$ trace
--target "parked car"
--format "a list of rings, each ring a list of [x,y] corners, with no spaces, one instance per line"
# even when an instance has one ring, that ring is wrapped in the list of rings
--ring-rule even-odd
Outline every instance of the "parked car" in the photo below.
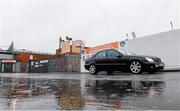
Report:
[[[143,56],[137,55],[133,53],[124,50],[108,49],[107,50],[103,50],[99,52],[98,52],[91,57],[87,59],[86,58],[85,64],[84,66],[87,71],[88,69],[91,74],[96,74],[101,71],[105,71],[109,74],[111,74],[115,71],[129,71],[135,74],[146,72],[153,73],[160,70],[163,70],[165,65],[161,60],[160,58],[152,56]]]

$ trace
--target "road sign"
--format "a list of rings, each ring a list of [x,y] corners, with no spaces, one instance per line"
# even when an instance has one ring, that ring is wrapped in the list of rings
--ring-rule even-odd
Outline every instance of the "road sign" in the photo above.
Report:
[[[120,46],[123,47],[125,46],[125,41],[120,41]]]

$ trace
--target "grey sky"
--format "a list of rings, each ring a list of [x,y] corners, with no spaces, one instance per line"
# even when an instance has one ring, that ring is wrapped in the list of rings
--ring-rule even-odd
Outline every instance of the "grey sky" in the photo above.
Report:
[[[14,40],[16,48],[47,52],[54,52],[58,47],[58,40],[59,36],[64,36],[68,35],[74,39],[81,39],[85,41],[87,46],[93,46],[104,43],[111,42],[124,39],[127,32],[131,39],[131,31],[135,31],[138,37],[170,30],[170,19],[174,24],[174,28],[180,28],[180,0],[145,0],[147,1],[141,0],[1,0],[1,11],[0,18],[1,22],[0,37],[0,45],[9,45],[13,39]]]

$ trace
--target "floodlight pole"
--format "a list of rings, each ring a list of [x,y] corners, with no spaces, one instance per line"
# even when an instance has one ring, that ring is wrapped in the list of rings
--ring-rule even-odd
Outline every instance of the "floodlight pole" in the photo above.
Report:
[[[173,25],[172,21],[170,21],[171,27],[173,32],[174,28],[173,30]]]

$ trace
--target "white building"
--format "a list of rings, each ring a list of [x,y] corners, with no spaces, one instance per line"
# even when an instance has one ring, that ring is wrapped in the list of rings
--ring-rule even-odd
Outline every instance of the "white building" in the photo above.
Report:
[[[146,55],[151,55],[155,56],[160,57],[165,64],[165,68],[168,69],[166,68],[174,69],[179,68],[180,70],[180,29],[176,30],[170,31],[160,33],[147,36],[139,38],[132,40],[127,41],[125,47],[125,49],[129,51],[134,52],[137,54]]]

